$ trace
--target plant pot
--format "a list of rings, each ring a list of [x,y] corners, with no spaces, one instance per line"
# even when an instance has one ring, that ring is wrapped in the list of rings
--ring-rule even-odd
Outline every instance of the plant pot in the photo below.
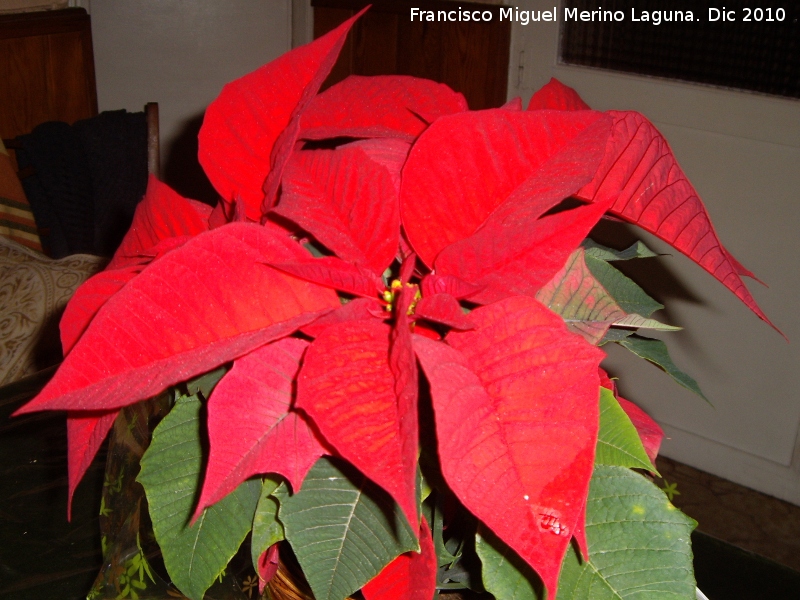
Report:
[[[150,443],[153,428],[168,411],[170,406],[168,393],[152,400],[131,405],[120,411],[110,435],[100,513],[101,538],[104,558],[102,567],[88,595],[88,600],[122,599],[141,600],[186,597],[169,581],[151,526],[144,489],[136,480],[139,470],[139,462]],[[225,574],[207,591],[206,600],[252,600],[259,597],[257,578],[252,568],[247,572]],[[301,595],[276,595],[275,598],[297,599],[306,597]],[[290,587],[283,585],[279,594]]]

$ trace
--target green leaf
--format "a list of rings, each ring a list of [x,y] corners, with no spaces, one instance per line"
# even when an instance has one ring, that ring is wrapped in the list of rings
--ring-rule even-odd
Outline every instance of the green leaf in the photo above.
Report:
[[[592,478],[587,505],[586,533],[590,560],[583,563],[573,548],[569,549],[562,566],[558,592],[558,600],[619,600],[623,599],[656,600],[694,599],[696,586],[693,574],[690,534],[697,524],[669,503],[663,492],[642,476],[624,467],[597,465]]]
[[[454,555],[447,549],[444,539],[444,522],[442,512],[438,502],[438,496],[423,504],[422,508],[422,512],[430,525],[432,536],[437,557],[437,567],[450,566],[456,561],[458,557]]]
[[[579,247],[570,257],[562,269],[544,286],[535,294],[538,300],[563,318],[569,328],[594,344],[623,337],[615,334],[609,336],[609,327],[644,328],[670,331],[679,329],[646,317],[662,306],[650,298],[633,282],[605,262],[586,256],[584,249]],[[604,280],[597,276],[596,271],[603,276]],[[595,269],[589,268],[594,263]]]
[[[211,371],[188,381],[186,385],[189,395],[193,395],[202,394],[203,398],[208,399],[213,389],[222,377],[229,369],[229,365],[222,365]]]
[[[613,342],[622,340],[634,334],[635,332],[634,330],[626,329],[622,329],[610,328],[605,334],[602,339],[597,345],[601,346],[609,342]]]
[[[418,492],[418,503],[421,505],[431,494],[433,490],[418,468],[418,480],[417,484]]]
[[[251,542],[251,557],[255,571],[259,573],[258,560],[262,553],[274,544],[285,539],[283,527],[277,519],[279,504],[277,499],[273,494],[278,487],[282,483],[280,479],[267,476],[263,481],[260,495],[253,519]]]
[[[195,395],[179,399],[171,411],[154,430],[152,442],[141,460],[141,471],[137,479],[145,489],[156,539],[161,549],[167,570],[174,584],[186,595],[194,600],[200,600],[208,588],[225,568],[250,530],[261,486],[259,481],[246,481],[221,501],[204,511],[193,526],[189,526],[198,492],[203,460],[200,411],[201,403]]]
[[[682,371],[675,365],[669,355],[666,344],[660,340],[647,338],[636,336],[632,336],[616,342],[622,346],[644,359],[660,367],[678,383],[699,396],[708,402],[708,400],[700,389],[698,384],[693,378]]]
[[[595,464],[645,469],[652,472],[656,471],[645,451],[638,433],[631,421],[610,390],[600,387],[600,405],[599,430],[595,460]]]
[[[307,249],[312,256],[319,258],[326,256],[326,255],[323,251],[310,241],[305,241],[302,246]]]
[[[653,319],[644,317],[638,314],[632,313],[614,322],[613,325],[619,327],[640,328],[664,331],[677,331],[683,328],[665,324]]]
[[[304,481],[302,489],[297,494],[279,496],[279,518],[284,526],[286,538],[290,543],[317,600],[342,600],[363,586],[399,555],[410,550],[419,551],[418,540],[396,504],[385,492],[347,464],[330,458],[322,458],[312,468]]]
[[[562,269],[544,286],[536,293],[536,299],[563,318],[570,330],[580,334],[589,342],[595,344],[599,342],[607,332],[612,323],[627,316],[623,309],[606,290],[587,267],[583,249],[580,248],[573,252]]]
[[[588,238],[581,244],[586,251],[586,255],[604,261],[628,260],[630,259],[655,257],[659,255],[651,251],[643,242],[638,241],[626,249],[621,251],[606,247],[595,242],[594,240]]]
[[[492,594],[499,600],[540,600],[544,598],[543,584],[532,568],[526,563],[510,548],[485,527],[481,527],[476,537],[476,550],[482,564],[482,578],[485,589]]]
[[[591,256],[587,252],[585,258],[586,265],[591,273],[614,299],[626,313],[634,313],[647,317],[664,306],[651,298],[641,287],[605,261]]]
[[[563,561],[558,586],[558,600],[694,600],[695,592],[690,535],[696,523],[669,503],[662,491],[642,476],[624,467],[597,465],[594,470],[587,502],[586,531],[590,560],[584,563],[573,543],[568,549]],[[499,600],[546,600],[542,584],[536,573],[505,544],[486,528],[482,528],[476,538],[476,549],[481,560],[484,586]]]

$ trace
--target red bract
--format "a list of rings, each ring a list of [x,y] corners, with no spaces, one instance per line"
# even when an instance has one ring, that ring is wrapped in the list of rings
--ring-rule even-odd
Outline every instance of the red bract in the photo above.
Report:
[[[207,109],[199,138],[199,159],[209,178],[221,196],[230,217],[234,201],[241,201],[245,204],[247,217],[254,221],[260,221],[265,197],[264,186],[268,175],[283,169],[297,138],[300,117],[317,92],[333,66],[347,34],[358,14],[313,43],[296,49],[225,87],[220,95]],[[271,206],[275,183],[271,182],[267,197]]]
[[[560,152],[570,152],[573,143],[583,146],[580,134],[599,119],[607,128],[611,123],[600,113],[591,111],[575,112],[518,112],[498,109],[471,113],[461,113],[440,118],[423,133],[412,149],[404,168],[400,199],[403,224],[410,243],[425,264],[432,267],[439,253],[451,244],[469,237],[481,227],[490,215],[542,169],[548,169],[551,158],[558,162]],[[586,172],[589,180],[595,169],[591,162],[599,160],[607,138],[601,131],[596,138],[588,156],[578,151],[573,154],[572,163],[562,165],[569,168],[573,191],[568,190],[549,205],[542,207],[541,214],[582,187],[581,172]],[[529,223],[540,215],[531,215]]]
[[[132,224],[106,270],[93,277],[80,287],[67,306],[61,324],[61,338],[64,354],[68,354],[101,306],[149,263],[158,256],[183,243],[191,237],[208,230],[208,221],[211,211],[210,206],[191,200],[186,199],[150,175],[146,194],[136,209]]]
[[[211,208],[201,203],[183,198],[151,175],[145,196],[137,207],[132,224],[106,270],[92,277],[80,287],[70,301],[61,320],[61,338],[64,355],[68,354],[105,302],[157,257],[186,242],[191,237],[207,230]],[[111,427],[118,413],[116,409],[111,411],[97,412],[69,411],[67,421],[69,448],[68,466],[69,474],[68,514],[71,513],[71,501],[78,483],[86,471]]]
[[[643,115],[633,112],[607,111],[613,122],[604,157],[591,182],[575,194],[580,199],[592,202],[613,202],[609,213],[636,224],[681,251],[720,281],[760,318],[777,330],[758,306],[740,276],[755,277],[724,248],[719,240],[703,203],[678,164],[666,140]],[[529,110],[550,109],[581,112],[589,108],[572,89],[553,79],[532,98]]]
[[[379,275],[390,265],[396,254],[400,232],[400,220],[397,194],[392,175],[386,167],[372,160],[367,153],[357,145],[349,144],[334,150],[296,152],[287,166],[282,183],[283,192],[276,213],[295,222],[314,236],[322,244],[342,258],[356,265],[366,267]]]
[[[563,84],[553,77],[549,82],[538,91],[532,95],[526,110],[589,110],[590,108],[580,97],[575,90]]]
[[[235,361],[232,369],[223,378],[215,388],[208,405],[208,428],[211,450],[202,493],[197,508],[197,514],[232,491],[243,481],[254,475],[270,472],[282,474],[290,483],[294,491],[298,491],[307,472],[318,458],[326,453],[316,434],[310,429],[304,418],[292,409],[293,399],[292,383],[297,373],[301,359],[308,343],[294,338],[285,338],[262,347]]]
[[[583,521],[598,429],[598,365],[603,355],[536,299],[607,210],[655,233],[711,271],[765,320],[738,277],[748,273],[720,246],[701,204],[660,135],[640,114],[590,111],[574,91],[554,80],[533,98],[526,112],[514,101],[502,109],[468,112],[462,96],[437,83],[402,77],[351,78],[316,96],[342,45],[352,21],[229,85],[209,108],[200,136],[200,160],[223,199],[215,213],[152,181],[129,234],[108,269],[82,286],[66,312],[61,328],[67,357],[50,384],[21,411],[69,409],[70,487],[73,491],[119,409],[233,360],[233,366],[214,391],[208,405],[209,458],[197,514],[254,475],[278,472],[297,493],[311,464],[325,452],[344,458],[393,497],[415,532],[419,526],[418,474],[419,438],[420,401],[433,404],[437,460],[456,499],[535,569],[554,599],[559,568],[573,535],[586,554]],[[427,525],[422,524],[422,555],[404,555],[363,590],[367,598],[429,597],[435,566]],[[657,448],[658,431],[624,402],[651,453]],[[427,579],[419,590],[410,578],[419,569]],[[575,209],[561,203],[572,196],[586,201]],[[588,338],[597,343],[605,328]]]
[[[361,589],[366,600],[429,600],[435,592],[436,584],[437,558],[429,526],[423,516],[421,520],[419,539],[420,543],[420,553],[411,552],[401,555],[388,565],[381,573]]]
[[[341,137],[376,138],[396,137],[413,141],[426,127],[428,123],[442,115],[466,111],[468,107],[465,98],[441,83],[405,76],[385,76],[369,77],[351,76],[313,99],[301,120],[301,137],[305,139],[320,139]]]
[[[417,337],[414,342],[417,355],[430,383],[436,419],[439,454],[445,479],[462,502],[538,572],[550,593],[554,593],[562,560],[581,512],[592,470],[598,423],[597,367],[604,354],[567,330],[562,320],[531,298],[518,296],[473,311],[470,316],[477,326],[474,331],[450,333],[443,344]]]
[[[78,484],[86,472],[115,421],[120,410],[110,411],[68,411],[67,422],[68,456],[68,497],[67,516],[71,519],[71,509],[73,497]]]
[[[390,327],[376,320],[347,322],[324,330],[309,348],[298,380],[297,406],[309,414],[329,443],[343,456],[392,495],[405,512],[410,522],[415,522],[417,512],[415,504],[417,416],[416,405],[405,406],[398,401],[395,376],[389,363]]]

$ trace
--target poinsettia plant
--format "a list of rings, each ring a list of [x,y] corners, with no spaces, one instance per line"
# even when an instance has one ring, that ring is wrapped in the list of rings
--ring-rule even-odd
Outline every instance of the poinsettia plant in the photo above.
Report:
[[[597,585],[621,598],[646,588],[650,597],[695,597],[688,536],[693,526],[639,470],[652,471],[662,432],[638,407],[615,395],[613,383],[600,368],[602,343],[619,342],[699,393],[696,383],[672,364],[662,342],[633,334],[643,328],[670,329],[650,316],[661,306],[611,265],[613,261],[653,256],[641,243],[621,252],[597,245],[586,237],[604,214],[634,223],[680,250],[716,277],[766,322],[740,277],[749,274],[721,245],[700,200],[655,127],[637,112],[593,111],[573,91],[554,80],[534,95],[525,111],[518,100],[496,110],[469,111],[464,98],[443,85],[409,77],[351,77],[319,94],[354,19],[310,44],[300,47],[225,87],[207,111],[199,139],[201,163],[223,200],[214,208],[186,199],[152,178],[131,229],[107,269],[83,285],[68,306],[60,328],[66,358],[50,383],[21,411],[68,410],[70,494],[74,491],[121,409],[212,372],[214,385],[179,387],[171,411],[155,430],[139,474],[168,574],[185,595],[199,600],[249,534],[262,587],[280,556],[294,555],[317,599],[341,599],[360,590],[365,599],[431,599],[437,590],[468,587],[506,598],[594,598]]]

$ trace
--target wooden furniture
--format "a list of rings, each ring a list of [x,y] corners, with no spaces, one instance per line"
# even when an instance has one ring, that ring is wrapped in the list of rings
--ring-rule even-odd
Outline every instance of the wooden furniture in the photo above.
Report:
[[[130,223],[136,204],[145,192],[148,172],[158,177],[160,169],[158,106],[154,103],[146,104],[143,115],[114,111],[98,115],[98,110],[90,18],[84,9],[60,10],[0,15],[0,133],[19,177],[23,182],[45,252],[53,258],[81,251],[110,256]],[[25,169],[19,170],[16,150],[26,149]]]
[[[150,102],[145,105],[144,109],[146,117],[147,129],[147,164],[149,173],[160,179],[160,141],[159,118],[159,110],[158,103],[154,102]]]
[[[325,85],[329,86],[351,74],[366,75],[393,74],[411,75],[439,81],[464,94],[472,110],[500,107],[506,101],[510,40],[510,21],[499,21],[499,6],[464,2],[457,3],[438,0],[419,0],[410,4],[407,0],[311,0],[314,11],[314,38],[319,37],[355,14],[366,5],[372,4],[372,8],[355,24],[346,42],[339,59]],[[489,22],[412,22],[410,18],[411,5],[422,10],[476,10],[493,12],[493,19]]]
[[[90,17],[82,7],[62,10],[0,15],[0,138],[12,138],[31,131],[39,123],[54,120],[70,122],[96,115],[98,111]]]
[[[144,112],[146,117],[147,133],[147,167],[149,173],[160,179],[160,142],[159,109],[158,103],[154,102],[149,102],[144,107]],[[16,138],[3,138],[3,143],[14,159],[15,151],[21,147],[19,140]],[[33,174],[32,167],[27,167],[18,171],[19,178],[23,179]]]

